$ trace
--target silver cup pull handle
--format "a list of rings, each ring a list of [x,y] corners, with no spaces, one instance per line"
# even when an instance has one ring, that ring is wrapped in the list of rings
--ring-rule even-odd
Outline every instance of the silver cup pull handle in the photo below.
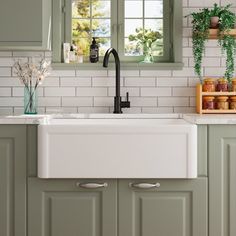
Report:
[[[76,186],[79,187],[87,189],[93,189],[104,188],[108,187],[108,183],[104,182],[106,183],[76,183]]]
[[[158,188],[160,187],[160,183],[130,183],[129,186],[133,188],[145,189]]]

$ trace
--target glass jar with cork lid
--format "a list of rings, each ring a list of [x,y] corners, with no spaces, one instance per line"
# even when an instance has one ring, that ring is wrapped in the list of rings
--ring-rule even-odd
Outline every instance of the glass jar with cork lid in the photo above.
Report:
[[[204,79],[203,87],[202,88],[203,92],[215,92],[215,80],[211,78],[208,78]]]
[[[226,79],[222,78],[221,78],[217,80],[219,81],[218,82],[216,86],[216,91],[219,92],[227,92],[228,90],[228,81]]]
[[[204,96],[203,99],[203,103],[202,105],[204,106],[202,106],[204,110],[213,110],[215,107],[215,101],[214,103],[215,97],[213,96]]]
[[[236,110],[236,96],[231,96],[230,99],[230,109],[235,110]]]
[[[228,99],[230,99],[226,96],[219,96],[218,98],[217,96],[216,108],[220,110],[228,110],[229,108],[229,104]]]
[[[234,78],[231,80],[232,84],[232,88],[231,86],[232,90],[231,88],[232,92],[236,92],[236,78]]]

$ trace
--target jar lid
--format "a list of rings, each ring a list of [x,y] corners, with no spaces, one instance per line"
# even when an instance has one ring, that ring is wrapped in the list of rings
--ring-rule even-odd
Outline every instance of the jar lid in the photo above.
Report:
[[[214,82],[216,80],[212,78],[207,78],[203,80],[205,81],[203,82]]]
[[[221,78],[217,80],[219,81],[217,82],[222,83],[227,83],[227,80],[223,78]]]
[[[203,100],[209,101],[213,101],[215,98],[216,97],[209,96],[205,96],[204,95]]]
[[[228,97],[226,96],[221,96],[217,97],[217,100],[222,101],[227,101],[228,99]]]
[[[233,78],[231,81],[232,83],[236,83],[236,78]]]

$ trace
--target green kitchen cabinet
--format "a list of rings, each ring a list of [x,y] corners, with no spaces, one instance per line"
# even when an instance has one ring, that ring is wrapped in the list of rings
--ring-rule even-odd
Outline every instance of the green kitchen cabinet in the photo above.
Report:
[[[0,15],[0,50],[50,50],[51,14],[51,0],[1,0]]]
[[[28,181],[28,235],[31,236],[99,236],[117,236],[117,187],[116,181],[108,180],[45,180],[31,177]]]
[[[209,236],[236,236],[236,125],[210,125],[209,128],[209,200]]]
[[[0,125],[0,236],[26,236],[26,197],[27,193],[26,188],[26,161],[27,157],[26,152],[26,125]]]
[[[208,225],[207,182],[207,178],[199,178],[194,180],[131,180],[119,181],[119,230],[119,236],[202,236],[208,236]],[[152,187],[153,185],[157,185],[157,187]]]

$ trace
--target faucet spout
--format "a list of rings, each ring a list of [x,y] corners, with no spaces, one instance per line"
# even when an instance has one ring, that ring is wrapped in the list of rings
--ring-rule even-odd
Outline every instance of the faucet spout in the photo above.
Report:
[[[106,51],[103,62],[103,67],[107,68],[108,66],[108,65],[110,54],[114,54],[113,55],[115,59],[116,75],[116,94],[114,98],[114,113],[122,113],[122,108],[128,108],[130,107],[130,103],[128,100],[128,92],[127,95],[127,101],[123,103],[120,94],[120,61],[119,56],[117,52],[114,48],[110,48]]]

